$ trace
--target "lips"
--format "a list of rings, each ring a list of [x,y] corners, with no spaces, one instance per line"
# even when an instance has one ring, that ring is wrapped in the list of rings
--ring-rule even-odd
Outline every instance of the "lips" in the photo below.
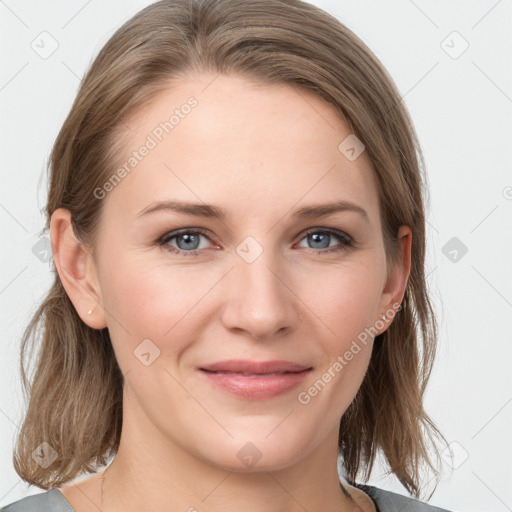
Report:
[[[297,373],[312,368],[297,363],[283,360],[274,360],[261,362],[245,360],[229,360],[218,362],[210,365],[204,366],[199,369],[217,373],[229,373],[242,374],[247,376],[252,375],[267,375],[289,373]]]
[[[302,383],[312,368],[293,362],[280,360],[259,362],[255,361],[231,360],[216,363],[199,368],[197,368],[215,388],[245,400],[259,400],[270,399],[285,394]]]

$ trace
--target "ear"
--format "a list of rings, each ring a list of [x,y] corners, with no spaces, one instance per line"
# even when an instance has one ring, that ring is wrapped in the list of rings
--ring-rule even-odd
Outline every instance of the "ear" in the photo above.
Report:
[[[394,264],[388,270],[387,280],[383,289],[379,305],[380,316],[378,320],[386,326],[378,331],[378,335],[386,330],[392,322],[394,317],[398,310],[398,306],[402,303],[410,274],[411,262],[412,232],[408,226],[403,225],[399,228],[397,236],[397,258]]]
[[[64,288],[81,319],[91,328],[100,329],[106,327],[106,323],[102,301],[101,291],[97,277],[97,270],[91,252],[76,238],[71,220],[71,214],[69,210],[62,208],[57,208],[52,215],[50,223],[50,235],[54,264]],[[89,310],[93,310],[91,314],[87,314]]]

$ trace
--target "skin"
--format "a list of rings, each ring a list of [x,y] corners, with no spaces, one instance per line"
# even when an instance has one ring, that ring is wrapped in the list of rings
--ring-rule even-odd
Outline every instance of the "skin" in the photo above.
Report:
[[[336,465],[339,421],[358,390],[369,364],[373,339],[306,405],[299,403],[297,393],[309,389],[362,332],[402,300],[410,270],[411,231],[406,225],[399,228],[397,248],[404,260],[391,268],[386,260],[374,173],[365,152],[351,162],[337,148],[351,132],[332,106],[310,93],[284,85],[261,85],[236,75],[195,74],[172,86],[127,121],[124,161],[168,115],[194,95],[199,104],[105,197],[97,241],[97,260],[73,235],[68,210],[58,209],[51,217],[51,235],[55,264],[67,293],[84,322],[96,329],[108,326],[116,356],[125,378],[123,428],[119,451],[105,474],[103,507],[100,494],[101,473],[59,488],[77,512],[95,511],[176,510],[268,512],[376,510],[364,492],[347,486],[352,498],[346,497],[340,488]],[[284,359],[314,367],[304,384],[283,395],[267,400],[247,401],[218,390],[194,368],[230,358],[261,360]],[[224,221],[162,210],[137,218],[138,212],[157,200],[171,199],[212,204],[225,208],[229,214]],[[368,220],[355,211],[343,211],[322,218],[294,219],[291,214],[302,206],[349,200],[367,211]],[[156,242],[164,234],[183,228],[204,228],[199,244],[190,249],[176,237],[166,245],[185,251],[199,247],[197,257],[170,252]],[[357,245],[348,248],[333,234],[325,244],[342,249],[328,253],[304,232],[310,228],[339,229],[354,239]],[[161,354],[147,367],[134,355],[134,349],[147,337],[160,349]],[[250,264],[235,250],[250,235],[264,251]],[[248,441],[255,445],[262,457],[247,468],[236,455]],[[378,332],[390,326],[390,318]]]

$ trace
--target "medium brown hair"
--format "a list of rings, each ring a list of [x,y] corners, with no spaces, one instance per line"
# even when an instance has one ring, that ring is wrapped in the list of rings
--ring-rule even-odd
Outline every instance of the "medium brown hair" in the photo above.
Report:
[[[361,387],[340,421],[339,452],[347,479],[355,481],[362,470],[367,482],[378,450],[382,452],[389,469],[410,493],[419,498],[423,462],[439,476],[428,454],[428,442],[444,438],[423,408],[423,398],[436,353],[437,327],[425,277],[425,164],[409,114],[391,77],[366,45],[343,24],[319,8],[298,0],[162,0],[144,8],[115,32],[92,63],[81,84],[77,96],[57,138],[49,160],[49,184],[46,231],[54,211],[60,207],[70,210],[76,237],[92,248],[103,202],[95,197],[94,190],[106,182],[116,169],[116,155],[125,120],[178,78],[192,71],[241,75],[265,84],[284,83],[303,91],[310,91],[335,107],[352,132],[364,143],[376,177],[388,266],[397,261],[396,235],[401,224],[409,226],[413,234],[411,271],[402,307],[387,330],[376,337],[369,366]],[[99,330],[88,327],[79,317],[56,272],[54,283],[24,332],[21,348],[21,375],[28,406],[14,452],[14,468],[24,481],[42,488],[56,487],[84,472],[93,472],[118,450],[122,424],[123,376],[116,360],[107,328]],[[31,453],[45,440],[59,453],[57,459],[46,469],[35,463]],[[33,375],[28,379],[24,361],[30,340],[41,340]]]

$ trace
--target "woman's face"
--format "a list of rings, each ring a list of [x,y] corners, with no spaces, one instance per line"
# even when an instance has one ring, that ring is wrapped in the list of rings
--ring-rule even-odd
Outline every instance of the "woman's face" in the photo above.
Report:
[[[103,314],[125,382],[123,433],[161,450],[165,442],[214,465],[238,469],[277,469],[293,463],[323,446],[336,444],[340,419],[359,388],[370,360],[374,330],[381,332],[390,324],[389,308],[402,297],[408,271],[402,267],[388,276],[379,212],[378,195],[370,162],[353,137],[338,146],[352,133],[330,105],[310,93],[284,85],[259,85],[237,76],[197,75],[174,85],[124,123],[124,152],[119,155],[119,178],[96,193],[104,205],[97,241],[97,266],[95,270],[101,304],[94,313],[96,319]],[[274,372],[274,376],[235,375],[242,367],[219,365],[226,372],[209,373],[203,368],[228,360],[289,361],[307,369],[301,373],[283,373],[288,367],[262,367],[245,373]],[[321,215],[324,205],[341,205],[328,213]],[[181,205],[179,209],[158,208],[167,202]]]

